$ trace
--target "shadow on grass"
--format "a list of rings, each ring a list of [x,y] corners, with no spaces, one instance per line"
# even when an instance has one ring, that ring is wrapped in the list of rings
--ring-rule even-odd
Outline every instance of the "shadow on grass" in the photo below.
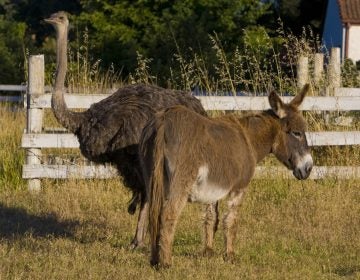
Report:
[[[54,236],[55,237],[73,237],[73,233],[76,226],[80,223],[76,221],[59,221],[55,214],[50,214],[39,216],[28,213],[25,209],[12,207],[8,207],[0,203],[0,238],[15,238],[19,236],[30,234],[33,236],[38,237]]]
[[[338,267],[338,268],[334,270],[335,274],[336,274],[343,277],[352,276],[356,274],[356,273],[360,273],[360,265],[355,265],[353,266],[344,266]]]

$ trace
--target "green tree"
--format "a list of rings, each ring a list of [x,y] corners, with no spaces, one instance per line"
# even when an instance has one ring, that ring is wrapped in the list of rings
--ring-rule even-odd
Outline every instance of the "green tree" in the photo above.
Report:
[[[43,44],[49,33],[53,34],[52,27],[43,23],[43,19],[52,13],[62,9],[72,13],[79,12],[80,6],[79,1],[69,0],[64,0],[60,1],[56,0],[19,0],[15,1],[7,0],[0,0],[0,84],[9,83],[20,83],[26,80],[24,67],[25,59],[25,53],[35,54],[36,53],[44,53]]]
[[[24,38],[25,34],[26,24],[21,22],[14,22],[12,18],[14,11],[12,7],[9,2],[10,1],[2,0],[0,2],[0,84],[13,83],[20,83],[25,81],[24,68]]]
[[[44,40],[45,40],[49,33],[53,34],[53,28],[49,25],[44,23],[43,19],[49,17],[52,13],[63,10],[68,12],[71,14],[78,14],[80,11],[80,5],[79,0],[19,0],[15,1],[11,1],[12,5],[13,15],[13,19],[18,22],[25,22],[27,26],[26,32],[27,38],[32,39],[26,44],[30,44],[29,48],[41,47]]]
[[[133,71],[136,64],[137,51],[146,57],[152,58],[152,70],[159,75],[167,71],[174,61],[174,54],[180,50],[182,55],[186,57],[190,51],[200,53],[206,57],[213,56],[209,35],[216,33],[218,37],[223,43],[225,50],[230,52],[240,45],[244,27],[255,26],[261,18],[269,12],[269,5],[256,0],[193,0],[175,1],[153,0],[126,0],[120,1],[102,0],[81,1],[83,11],[79,18],[80,30],[87,26],[89,30],[91,47],[94,54],[108,64],[113,62],[118,66],[122,66],[125,73]]]

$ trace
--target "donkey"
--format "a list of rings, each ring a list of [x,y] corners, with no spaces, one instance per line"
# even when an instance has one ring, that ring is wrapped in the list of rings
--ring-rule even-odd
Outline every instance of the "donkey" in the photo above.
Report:
[[[225,257],[230,259],[235,255],[233,246],[236,230],[237,210],[255,169],[256,163],[260,161],[271,152],[289,169],[293,170],[293,175],[298,179],[307,179],[312,169],[313,161],[305,135],[306,123],[301,113],[298,109],[309,89],[307,84],[292,100],[289,104],[284,104],[274,90],[270,93],[268,98],[271,109],[260,113],[244,117],[232,114],[213,119],[202,116],[182,106],[176,106],[157,113],[155,117],[144,128],[140,141],[139,153],[145,181],[150,212],[149,216],[151,251],[151,264],[166,267],[171,265],[172,259],[171,247],[173,242],[175,229],[179,216],[187,201],[206,203],[205,226],[205,244],[204,253],[212,252],[214,234],[217,227],[217,201],[227,196],[227,212],[224,216],[223,222],[225,237]]]

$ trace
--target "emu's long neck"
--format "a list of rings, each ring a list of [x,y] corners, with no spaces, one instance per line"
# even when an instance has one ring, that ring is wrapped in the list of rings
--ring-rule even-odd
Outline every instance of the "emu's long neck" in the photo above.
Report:
[[[68,32],[67,28],[63,28],[65,29],[58,30],[57,33],[57,40],[56,44],[57,56],[56,78],[55,83],[55,94],[59,95],[63,95],[64,90],[65,78],[67,70],[67,32]]]
[[[81,123],[82,115],[78,113],[68,110],[64,97],[64,87],[65,79],[67,68],[67,34],[68,32],[67,28],[57,28],[57,63],[56,76],[54,90],[55,91],[52,97],[52,108],[57,119],[60,123],[62,125],[69,130],[74,133],[77,131]]]
[[[246,117],[241,119],[241,123],[247,131],[248,138],[256,153],[257,162],[261,161],[263,158],[271,152],[280,128],[279,124],[275,116],[273,116],[268,112],[263,112],[263,113],[251,116]]]

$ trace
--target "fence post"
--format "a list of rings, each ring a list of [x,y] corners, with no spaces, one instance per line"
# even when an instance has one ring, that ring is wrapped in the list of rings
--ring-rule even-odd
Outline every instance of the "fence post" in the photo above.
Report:
[[[29,57],[29,66],[28,83],[27,106],[27,122],[26,133],[41,133],[42,129],[43,121],[43,110],[36,108],[31,108],[33,98],[38,96],[44,94],[44,55],[34,55]],[[41,158],[41,149],[36,148],[32,148],[26,150],[26,164],[41,164],[40,156]],[[28,189],[31,191],[37,191],[41,189],[40,183],[40,179],[28,179]]]
[[[334,90],[335,88],[339,88],[341,85],[341,67],[340,52],[340,48],[331,48],[330,55],[329,74],[329,85],[332,95],[334,94]]]
[[[300,56],[298,61],[297,70],[297,86],[298,88],[302,88],[308,81],[308,57],[304,56]]]
[[[324,65],[324,54],[322,53],[316,53],[314,57],[314,81],[317,87],[321,86],[318,84],[321,82],[323,73]]]
[[[328,86],[325,93],[326,96],[330,96],[330,95],[334,96],[335,90],[335,88],[339,88],[341,85],[341,57],[340,48],[331,48],[330,53],[330,59],[328,67],[328,82],[329,80]],[[329,124],[330,122],[330,113],[328,112],[324,112],[324,116],[325,124]]]

